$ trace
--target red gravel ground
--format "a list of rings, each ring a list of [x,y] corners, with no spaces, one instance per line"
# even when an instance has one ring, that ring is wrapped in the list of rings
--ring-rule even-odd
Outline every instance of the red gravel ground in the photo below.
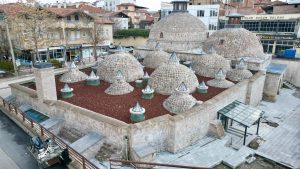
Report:
[[[60,97],[60,89],[64,87],[64,83],[59,82],[58,77],[56,79],[57,95],[59,99],[78,106],[88,109],[119,120],[127,123],[131,123],[129,109],[134,106],[135,102],[138,101],[146,109],[145,116],[146,119],[149,119],[167,114],[174,115],[163,108],[162,102],[169,96],[159,94],[155,94],[153,99],[147,100],[141,98],[142,92],[141,93],[142,88],[135,88],[135,90],[129,94],[118,96],[107,95],[104,91],[108,88],[110,84],[101,80],[100,86],[94,87],[85,85],[85,82],[72,83],[68,85],[74,89],[74,96],[68,99],[64,99]],[[200,94],[196,92],[192,94],[197,100],[206,101],[210,99],[226,89],[224,89],[209,87],[207,94]],[[198,76],[199,83],[203,80],[206,82],[213,78],[209,78]],[[149,75],[153,72],[153,69],[145,68]],[[35,89],[35,84],[25,85],[30,88]],[[92,70],[88,69],[83,71],[88,74]],[[134,82],[129,84],[131,84],[134,88],[135,86]],[[143,89],[146,85],[145,83]]]

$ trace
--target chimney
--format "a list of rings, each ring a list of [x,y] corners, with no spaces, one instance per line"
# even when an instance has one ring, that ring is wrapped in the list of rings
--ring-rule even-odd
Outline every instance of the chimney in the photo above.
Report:
[[[38,98],[40,101],[47,100],[57,100],[56,87],[54,69],[51,63],[39,63],[34,65],[34,72],[36,87]]]

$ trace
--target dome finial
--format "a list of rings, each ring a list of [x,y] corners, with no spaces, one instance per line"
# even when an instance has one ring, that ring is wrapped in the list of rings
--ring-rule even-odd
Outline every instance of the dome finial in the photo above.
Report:
[[[214,47],[212,46],[211,46],[208,51],[208,54],[216,54],[216,51]]]
[[[237,69],[243,69],[241,70],[247,69],[247,65],[244,59],[245,58],[241,58],[239,61],[239,62],[236,66]]]
[[[226,74],[224,72],[222,68],[221,67],[215,75],[215,79],[222,80],[226,78]]]
[[[185,83],[183,82],[178,86],[177,91],[186,93],[187,91],[188,93],[188,89]]]
[[[116,78],[117,80],[121,80],[125,78],[124,77],[123,74],[121,70],[118,70],[116,74]]]
[[[155,46],[156,51],[157,50],[160,50],[161,48],[160,43],[158,41]]]
[[[170,57],[169,60],[170,61],[174,63],[179,63],[179,60],[175,52],[173,52]]]

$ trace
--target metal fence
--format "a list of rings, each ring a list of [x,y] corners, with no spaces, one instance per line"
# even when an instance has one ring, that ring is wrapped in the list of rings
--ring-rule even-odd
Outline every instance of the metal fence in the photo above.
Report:
[[[79,153],[75,150],[67,145],[64,141],[57,137],[51,132],[38,123],[27,117],[24,112],[23,112],[15,106],[7,102],[1,97],[0,98],[0,103],[3,108],[8,112],[17,120],[23,124],[23,126],[32,131],[44,139],[51,139],[59,146],[64,149],[67,149],[69,153],[71,159],[76,162],[84,169],[99,169],[97,166],[92,163]]]

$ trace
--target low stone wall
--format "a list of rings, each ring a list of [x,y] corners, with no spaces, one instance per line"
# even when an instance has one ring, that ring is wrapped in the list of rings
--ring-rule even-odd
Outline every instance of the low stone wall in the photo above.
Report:
[[[65,120],[65,124],[63,125],[71,126],[85,133],[92,132],[96,132],[105,135],[105,139],[109,142],[125,149],[125,143],[124,137],[127,136],[128,130],[129,125],[123,122],[83,108],[68,103],[60,100],[56,101],[44,101],[42,102],[37,99],[36,91],[20,85],[18,84],[12,84],[11,86],[12,94],[16,97],[16,101],[18,105],[25,104],[30,104],[35,109],[51,117],[61,118]]]
[[[145,45],[148,39],[149,38],[139,37],[127,37],[129,38],[115,39],[114,40],[114,44],[117,45],[121,44],[123,46],[135,46],[133,47],[141,46]]]
[[[287,66],[287,68],[284,74],[284,75],[283,79],[288,81],[297,87],[300,88],[300,75],[299,77],[300,71],[300,60],[294,60],[278,59],[273,59],[272,62],[275,63],[286,64]]]
[[[196,106],[187,112],[175,116],[167,115],[162,116],[138,123],[134,124],[127,124],[123,122],[83,108],[61,101],[49,101],[39,102],[35,91],[26,87],[16,84],[11,85],[13,95],[17,98],[17,102],[31,104],[35,109],[44,113],[50,116],[60,117],[65,120],[65,125],[70,126],[86,133],[94,131],[103,134],[110,143],[122,147],[124,153],[127,148],[127,143],[125,137],[128,136],[129,142],[129,151],[132,152],[131,147],[138,145],[148,145],[152,147],[158,152],[163,151],[167,151],[175,153],[192,144],[206,135],[209,127],[209,123],[215,119],[219,110],[236,100],[250,104],[255,105],[261,101],[265,77],[265,72],[257,72],[252,78],[243,81],[228,89],[211,99],[201,104]]]

